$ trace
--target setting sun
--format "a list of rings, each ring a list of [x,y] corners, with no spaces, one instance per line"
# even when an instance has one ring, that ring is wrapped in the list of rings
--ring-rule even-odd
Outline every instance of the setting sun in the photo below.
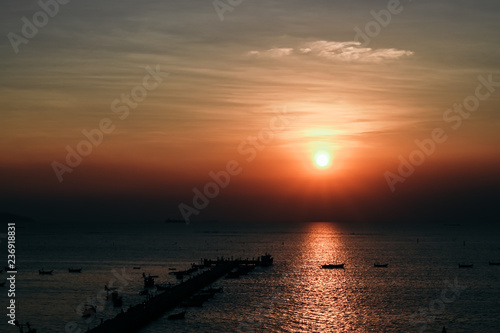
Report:
[[[331,162],[331,158],[329,153],[322,151],[318,152],[317,152],[314,157],[314,162],[317,167],[321,168],[325,168],[329,166]]]

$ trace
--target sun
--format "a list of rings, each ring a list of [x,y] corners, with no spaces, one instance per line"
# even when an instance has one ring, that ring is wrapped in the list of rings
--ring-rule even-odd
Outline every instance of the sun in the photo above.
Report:
[[[315,165],[319,168],[325,168],[329,166],[331,162],[331,158],[330,154],[324,151],[318,151],[314,156],[314,161]]]

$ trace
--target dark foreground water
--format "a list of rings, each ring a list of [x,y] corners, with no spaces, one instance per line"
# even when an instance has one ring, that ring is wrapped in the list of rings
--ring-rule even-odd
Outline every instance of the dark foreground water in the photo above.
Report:
[[[275,266],[267,268],[258,268],[248,275],[235,280],[220,279],[214,286],[224,286],[224,291],[201,307],[188,309],[184,321],[168,321],[165,316],[143,329],[142,333],[165,332],[439,332],[445,325],[448,332],[500,332],[500,266],[489,266],[488,261],[500,261],[500,242],[498,230],[474,226],[438,226],[417,228],[352,226],[347,224],[311,223],[298,225],[184,224],[143,223],[135,225],[83,225],[78,227],[34,226],[19,225],[17,230],[18,266],[16,301],[18,318],[22,322],[29,321],[41,332],[85,332],[87,328],[97,325],[101,318],[111,318],[120,311],[109,302],[101,301],[97,316],[86,320],[81,318],[81,305],[102,298],[105,283],[111,283],[123,290],[124,308],[140,303],[144,297],[137,294],[142,288],[142,272],[158,275],[157,283],[176,282],[175,278],[168,274],[170,267],[185,269],[202,258],[215,258],[219,256],[251,258],[269,251],[275,257]],[[331,262],[345,263],[345,270],[322,270],[318,265]],[[19,332],[13,327],[9,327],[5,313],[0,328],[0,332]],[[81,274],[68,274],[68,267],[84,268]],[[55,270],[52,276],[38,275],[38,269]],[[4,310],[7,305],[7,287],[1,290]],[[457,268],[459,263],[474,263],[473,269]],[[388,263],[389,268],[373,268],[375,262]],[[142,270],[134,270],[133,266],[140,266]],[[0,278],[5,279],[5,271]]]

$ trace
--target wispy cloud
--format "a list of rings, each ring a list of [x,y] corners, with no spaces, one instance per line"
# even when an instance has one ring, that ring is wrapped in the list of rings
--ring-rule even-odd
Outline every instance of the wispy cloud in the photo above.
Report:
[[[249,55],[253,56],[262,57],[267,57],[276,58],[286,56],[288,56],[292,54],[294,49],[292,48],[273,48],[262,52],[260,51],[251,51],[250,50]]]
[[[303,45],[297,49],[298,54],[323,58],[334,61],[349,62],[376,63],[397,60],[403,57],[413,55],[413,51],[404,50],[400,50],[392,48],[386,49],[374,49],[365,47],[361,47],[361,43],[354,41],[341,42],[331,41],[315,41]],[[251,56],[276,58],[293,55],[295,50],[294,48],[274,48],[264,51],[251,51],[247,54]]]

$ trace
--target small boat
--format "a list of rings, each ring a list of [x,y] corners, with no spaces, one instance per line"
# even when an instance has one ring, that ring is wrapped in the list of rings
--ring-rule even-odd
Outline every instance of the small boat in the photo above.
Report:
[[[37,333],[37,329],[31,327],[30,323],[28,322],[26,322],[26,326],[27,330],[26,333]],[[18,320],[15,320],[14,323],[15,326],[19,327],[19,329],[20,333],[24,333],[24,325],[20,324]]]
[[[239,271],[233,272],[232,271],[228,273],[227,274],[225,278],[228,279],[236,279],[240,277],[240,273],[237,272]]]
[[[342,263],[344,264],[327,264],[321,265],[321,268],[324,269],[344,269],[344,265],[346,264]]]
[[[123,303],[123,301],[122,296],[117,296],[117,297],[113,299],[113,303],[114,307],[121,307]]]
[[[171,286],[157,284],[155,285],[158,291],[166,291],[171,289]]]
[[[177,269],[172,267],[171,268],[167,268],[169,269],[167,270],[174,271]]]
[[[156,277],[150,275],[146,276],[144,273],[142,274],[144,281],[144,288],[153,287],[155,286],[154,278]]]
[[[184,319],[185,317],[186,311],[181,312],[176,314],[173,314],[168,316],[168,320],[175,320]]]
[[[142,268],[140,266],[136,266],[132,268],[135,270],[139,270]]]
[[[108,291],[112,291],[118,289],[115,287],[108,287],[107,284],[105,284],[104,289],[104,290]]]
[[[39,270],[39,275],[52,275],[53,271],[54,270],[46,271],[42,269],[43,270]]]
[[[91,305],[86,305],[86,307],[83,311],[82,316],[83,318],[87,318],[92,316],[96,314],[97,311],[95,306]]]
[[[81,273],[82,269],[82,268],[77,269],[71,268],[68,269],[69,273]]]
[[[388,264],[382,264],[376,263],[375,262],[374,267],[387,268],[388,266]]]
[[[265,253],[265,255],[261,256],[260,259],[260,265],[265,267],[269,267],[269,266],[273,265],[273,261],[274,259],[271,254]]]
[[[204,300],[202,299],[196,299],[190,298],[192,299],[186,300],[180,303],[180,306],[183,307],[202,307]]]
[[[202,290],[202,292],[207,293],[219,293],[223,292],[223,287],[218,287],[220,288],[210,288]]]
[[[472,268],[473,266],[473,264],[458,264],[458,267],[461,268]]]
[[[500,262],[491,262],[490,260],[489,265],[492,266],[500,266]]]

